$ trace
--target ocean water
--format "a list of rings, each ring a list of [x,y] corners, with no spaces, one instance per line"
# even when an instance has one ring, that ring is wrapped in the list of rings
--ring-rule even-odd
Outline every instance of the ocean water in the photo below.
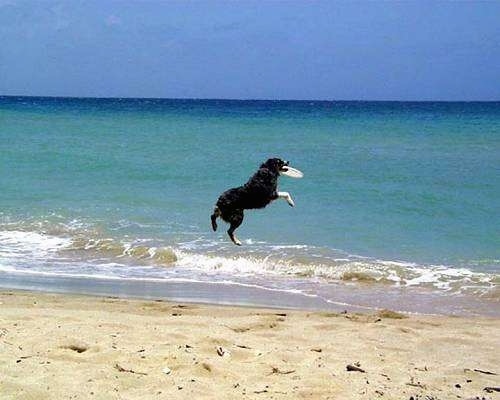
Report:
[[[387,307],[419,312],[500,314],[500,103],[249,101],[143,99],[96,99],[0,97],[0,285],[8,286],[14,276],[19,284],[35,276],[41,281],[52,278],[148,282],[173,282],[222,283],[322,298],[325,302],[374,308]],[[263,210],[249,210],[237,234],[245,245],[236,248],[228,239],[222,221],[218,233],[211,232],[209,216],[221,191],[243,184],[265,159],[276,156],[285,159],[306,174],[302,180],[280,177],[280,190],[290,191],[297,207],[293,208],[278,200]]]

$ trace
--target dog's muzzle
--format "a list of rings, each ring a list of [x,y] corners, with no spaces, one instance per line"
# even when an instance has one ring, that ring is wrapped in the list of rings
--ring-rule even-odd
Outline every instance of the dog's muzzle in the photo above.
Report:
[[[280,172],[284,172],[288,171],[289,161],[284,161],[284,165],[280,168]]]

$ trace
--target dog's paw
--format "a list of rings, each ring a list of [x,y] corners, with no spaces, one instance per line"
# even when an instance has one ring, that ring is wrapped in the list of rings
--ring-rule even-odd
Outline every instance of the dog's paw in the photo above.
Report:
[[[288,199],[287,200],[288,204],[292,207],[296,206],[295,205],[294,201],[290,198]]]
[[[241,246],[242,245],[241,241],[236,237],[235,236],[231,237],[231,239],[235,245]]]
[[[241,246],[242,244],[241,242],[236,236],[229,234],[229,236],[232,242],[236,245]]]

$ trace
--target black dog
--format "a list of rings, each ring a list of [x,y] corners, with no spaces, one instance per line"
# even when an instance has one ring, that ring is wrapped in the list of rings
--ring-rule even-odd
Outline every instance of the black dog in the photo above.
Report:
[[[234,235],[235,229],[239,227],[243,221],[245,209],[254,209],[263,208],[272,201],[281,198],[285,199],[291,207],[295,206],[293,200],[288,192],[278,192],[277,189],[278,178],[281,172],[286,172],[289,162],[276,158],[271,158],[261,165],[259,169],[248,181],[245,185],[225,191],[219,198],[217,202],[211,218],[212,227],[215,232],[217,228],[216,218],[220,217],[231,225],[227,232],[232,241],[237,245],[241,245],[241,243]]]

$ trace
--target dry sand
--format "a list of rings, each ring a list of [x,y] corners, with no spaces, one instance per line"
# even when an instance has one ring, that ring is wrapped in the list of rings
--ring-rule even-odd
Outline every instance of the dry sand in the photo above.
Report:
[[[500,392],[489,393],[483,388],[500,386],[500,319],[412,316],[403,319],[397,314],[363,315],[180,304],[163,302],[10,291],[2,291],[0,295],[0,399],[293,399],[458,399],[500,399]],[[346,371],[349,364],[366,371]]]

